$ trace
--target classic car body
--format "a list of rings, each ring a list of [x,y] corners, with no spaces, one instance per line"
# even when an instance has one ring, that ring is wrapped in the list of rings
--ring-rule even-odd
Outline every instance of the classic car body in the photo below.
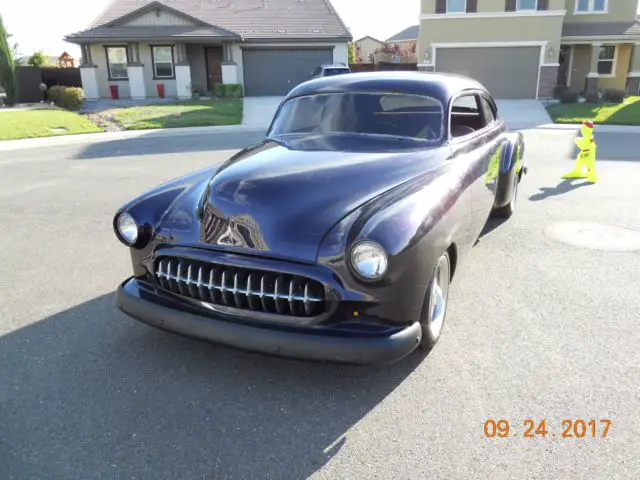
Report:
[[[428,350],[438,341],[446,311],[449,284],[459,263],[467,256],[491,213],[508,218],[514,210],[518,183],[525,172],[523,134],[507,130],[489,93],[475,80],[455,75],[408,72],[378,72],[341,75],[308,81],[294,88],[281,103],[264,140],[239,152],[225,162],[176,179],[139,196],[118,210],[114,218],[115,235],[130,249],[134,275],[118,286],[117,306],[127,314],[150,325],[173,332],[234,347],[284,356],[352,363],[394,362],[403,358],[420,346]]]

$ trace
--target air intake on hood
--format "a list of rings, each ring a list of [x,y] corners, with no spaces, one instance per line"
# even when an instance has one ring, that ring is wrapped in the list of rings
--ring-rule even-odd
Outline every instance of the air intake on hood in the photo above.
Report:
[[[162,257],[156,261],[155,277],[160,287],[173,293],[212,304],[269,313],[301,317],[313,317],[325,312],[327,305],[324,286],[319,282],[300,276],[201,262],[189,259],[170,257]]]

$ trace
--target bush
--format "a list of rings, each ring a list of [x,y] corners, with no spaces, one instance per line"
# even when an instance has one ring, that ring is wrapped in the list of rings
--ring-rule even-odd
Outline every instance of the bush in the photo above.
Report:
[[[558,85],[554,87],[553,93],[553,97],[554,99],[558,99],[562,98],[562,95],[569,91],[569,87],[562,85]]]
[[[590,92],[585,95],[585,100],[589,103],[598,104],[601,100],[601,96],[599,92]]]
[[[50,87],[47,91],[47,96],[49,100],[49,101],[53,102],[57,105],[59,102],[66,87],[64,86],[63,86],[58,85]]]
[[[615,103],[617,104],[622,103],[627,95],[625,91],[620,89],[607,89],[604,93],[603,98],[605,102],[611,103]]]
[[[241,84],[223,84],[219,83],[214,86],[213,96],[219,98],[243,98],[243,89]]]
[[[563,92],[560,96],[560,99],[561,103],[576,103],[578,100],[578,94],[575,92],[565,91],[567,92]]]
[[[70,110],[77,110],[83,105],[85,97],[83,89],[78,87],[68,87],[64,89],[60,102],[60,107]]]

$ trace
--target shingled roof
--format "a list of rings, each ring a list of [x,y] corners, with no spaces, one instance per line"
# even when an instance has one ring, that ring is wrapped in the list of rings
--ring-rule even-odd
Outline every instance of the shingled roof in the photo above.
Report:
[[[334,39],[338,40],[352,40],[351,34],[331,4],[329,0],[125,0],[114,0],[92,23],[89,29],[65,37],[70,41],[75,41],[104,38],[110,28],[114,29],[113,35],[118,36],[117,28],[127,28],[120,32],[130,36],[133,30],[146,27],[123,27],[121,24],[134,17],[157,8],[166,9],[190,19],[205,29],[191,27],[194,32],[193,37],[225,37],[256,41],[283,40],[309,41]],[[182,29],[182,34],[188,34],[188,29]],[[169,35],[173,38],[180,35]],[[165,27],[159,29],[167,31]]]
[[[386,40],[387,43],[392,42],[404,41],[411,40],[417,40],[419,33],[419,25],[415,25],[407,28],[398,33]]]
[[[562,34],[563,37],[605,37],[609,36],[618,37],[640,37],[640,22],[636,21],[629,22],[607,22],[573,23],[568,23],[563,25]]]

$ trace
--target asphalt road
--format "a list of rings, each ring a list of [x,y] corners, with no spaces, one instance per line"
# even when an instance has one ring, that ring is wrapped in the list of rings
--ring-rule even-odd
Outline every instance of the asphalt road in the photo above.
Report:
[[[0,152],[0,479],[335,479],[512,479],[640,479],[640,414],[639,251],[593,250],[560,242],[544,232],[562,221],[589,221],[640,228],[640,138],[625,134],[599,134],[599,184],[575,187],[559,179],[570,168],[574,151],[570,131],[527,132],[526,136],[530,173],[521,186],[518,213],[503,225],[491,224],[454,280],[443,338],[428,357],[415,355],[398,364],[379,368],[316,364],[240,352],[158,331],[122,315],[114,306],[114,289],[130,272],[129,254],[111,232],[112,213],[123,203],[156,184],[225,158],[259,136],[243,134],[144,139]],[[562,419],[597,419],[597,438],[562,438]],[[484,438],[483,426],[486,419],[508,419],[512,428],[508,438]],[[547,437],[523,438],[526,418],[547,422]],[[603,440],[601,419],[613,421]],[[614,246],[615,238],[602,238],[600,246]]]

